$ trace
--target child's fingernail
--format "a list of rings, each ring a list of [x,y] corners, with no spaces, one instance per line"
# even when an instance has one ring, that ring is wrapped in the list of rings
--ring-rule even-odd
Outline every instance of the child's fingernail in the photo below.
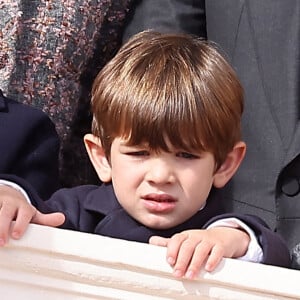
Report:
[[[190,270],[185,274],[185,277],[189,279],[193,279],[194,277],[194,272]]]
[[[175,277],[179,277],[178,278],[183,276],[183,275],[182,271],[178,270],[174,270],[173,274]]]
[[[174,258],[170,257],[169,258],[168,256],[167,261],[170,265],[174,265],[175,261]]]
[[[17,231],[13,231],[12,233],[12,237],[15,239],[19,239],[20,237],[20,233]]]
[[[206,264],[205,266],[205,270],[208,272],[212,271],[212,265],[210,264]]]

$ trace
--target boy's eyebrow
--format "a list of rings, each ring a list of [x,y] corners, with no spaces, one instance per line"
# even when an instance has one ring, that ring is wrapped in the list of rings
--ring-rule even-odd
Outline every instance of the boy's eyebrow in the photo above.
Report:
[[[135,146],[130,144],[128,139],[120,138],[119,136],[119,145],[122,146],[128,147],[131,146]],[[138,146],[140,146],[139,144]]]
[[[128,147],[132,147],[139,148],[147,147],[150,145],[147,143],[131,144],[126,140],[122,140],[121,142],[120,140],[120,146]]]

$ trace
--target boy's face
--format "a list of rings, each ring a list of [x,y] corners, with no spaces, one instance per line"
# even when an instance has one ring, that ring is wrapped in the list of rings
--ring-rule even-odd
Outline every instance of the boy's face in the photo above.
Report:
[[[215,170],[215,161],[213,156],[210,152],[200,153],[188,153],[179,149],[170,148],[171,152],[155,152],[150,150],[146,145],[137,147],[127,146],[124,140],[117,138],[112,143],[109,168],[115,192],[119,202],[130,215],[135,219],[146,226],[158,229],[164,229],[173,227],[187,220],[204,206],[209,193],[214,182]]]

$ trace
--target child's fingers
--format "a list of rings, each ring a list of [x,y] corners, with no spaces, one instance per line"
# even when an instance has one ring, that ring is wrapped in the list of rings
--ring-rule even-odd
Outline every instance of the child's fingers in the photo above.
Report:
[[[15,217],[16,213],[16,208],[8,202],[2,202],[2,205],[0,209],[0,246],[4,246],[8,240],[10,229],[11,224]]]
[[[184,249],[184,243],[182,246],[179,253],[176,264],[174,268],[182,268],[182,273],[183,271],[186,278],[193,279],[198,274],[200,270],[210,253],[211,249],[211,244],[205,241],[198,241],[200,242],[193,241],[193,243],[190,243],[190,249],[188,253],[189,257],[186,257],[186,249]]]
[[[46,214],[44,214],[38,211],[37,210],[35,215],[32,219],[32,223],[48,226],[52,227],[56,227],[61,225],[64,223],[65,219],[65,217],[63,213],[58,212]]]
[[[179,233],[181,234],[176,234],[172,236],[173,237],[169,239],[167,247],[167,255],[166,253],[168,263],[174,267],[176,263],[177,265],[178,255],[184,241],[188,238],[188,234],[184,233]],[[179,272],[177,272],[178,277],[180,277],[184,275],[179,275]],[[177,275],[175,274],[174,274],[175,276]]]
[[[209,272],[213,271],[220,262],[221,260],[224,256],[224,248],[217,245],[215,245],[212,249],[207,261],[205,265],[205,270]]]
[[[158,246],[166,247],[168,244],[169,238],[159,237],[161,236],[151,236],[149,240],[149,244],[155,245]]]
[[[194,245],[194,251],[191,255],[190,260],[187,264],[185,268],[185,277],[192,279],[198,274],[200,270],[210,253],[211,249],[211,244],[205,241],[200,241],[198,244]]]
[[[185,233],[181,233],[173,236],[170,240],[168,244],[167,257],[167,261],[172,265],[174,269],[173,273],[175,277],[180,277],[184,276],[194,254],[195,248],[197,247],[198,241],[194,240],[195,239],[190,238],[189,234]]]
[[[35,213],[35,208],[29,204],[22,193],[15,189],[9,186],[1,185],[0,188],[0,225],[0,246],[3,246],[8,240],[11,228],[12,222],[17,219],[16,227],[12,226],[13,232],[12,237],[17,238],[21,236],[27,227],[26,223],[29,223],[32,217]]]
[[[36,214],[36,208],[27,203],[26,204],[22,206],[18,209],[18,213],[17,213],[15,222],[12,226],[11,230],[11,234],[12,238],[17,239],[21,238],[25,232],[34,215]]]

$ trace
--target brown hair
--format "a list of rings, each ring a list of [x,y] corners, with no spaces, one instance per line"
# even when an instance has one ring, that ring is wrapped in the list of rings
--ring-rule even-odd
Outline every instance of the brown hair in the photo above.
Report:
[[[241,139],[240,126],[241,116],[243,109],[243,91],[235,72],[213,44],[193,36],[182,34],[165,34],[149,31],[145,31],[134,36],[120,49],[116,55],[99,73],[94,83],[92,91],[92,108],[94,117],[92,128],[93,134],[99,137],[109,158],[111,144],[114,138],[119,137],[126,138],[129,145],[137,145],[143,143],[147,143],[151,149],[168,151],[166,140],[170,142],[173,147],[187,151],[209,151],[213,153],[216,160],[216,167],[220,166],[237,141]]]

